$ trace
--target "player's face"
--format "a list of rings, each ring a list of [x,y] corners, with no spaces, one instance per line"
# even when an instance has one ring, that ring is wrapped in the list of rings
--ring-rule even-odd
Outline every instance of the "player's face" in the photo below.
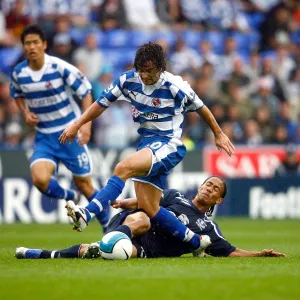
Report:
[[[161,72],[160,70],[157,70],[156,66],[151,61],[147,61],[142,67],[137,70],[142,80],[145,85],[152,85],[156,83],[159,80]]]
[[[197,198],[200,203],[209,207],[216,204],[220,203],[222,200],[221,195],[223,194],[223,190],[224,188],[223,183],[220,179],[216,177],[211,177],[213,178],[209,178],[206,182],[202,184],[198,190]]]
[[[38,34],[29,34],[25,36],[23,48],[24,48],[24,52],[26,57],[30,60],[37,60],[41,59],[44,55],[46,48],[46,42],[43,42]]]

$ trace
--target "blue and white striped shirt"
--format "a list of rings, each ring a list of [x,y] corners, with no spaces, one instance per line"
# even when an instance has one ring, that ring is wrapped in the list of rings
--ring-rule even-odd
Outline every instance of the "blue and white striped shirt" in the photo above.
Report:
[[[25,98],[28,109],[37,115],[39,122],[36,127],[37,131],[48,134],[60,131],[64,129],[80,116],[81,112],[74,99],[75,94],[81,101],[87,94],[91,92],[91,84],[87,79],[77,68],[58,58],[50,56],[45,54],[45,63],[41,70],[37,71],[33,71],[29,66],[27,60],[22,62],[15,67],[11,77],[11,84],[10,89],[12,98]]]
[[[204,105],[203,103],[191,88],[189,84],[180,77],[167,72],[162,73],[158,82],[153,85],[145,85],[136,71],[132,70],[123,74],[103,92],[97,100],[98,104],[103,107],[108,107],[117,99],[131,102],[133,119],[136,122],[140,123],[138,133],[144,136],[149,136],[158,135],[167,136],[173,138],[180,138],[182,134],[182,130],[184,117],[184,113],[191,111],[196,111]]]

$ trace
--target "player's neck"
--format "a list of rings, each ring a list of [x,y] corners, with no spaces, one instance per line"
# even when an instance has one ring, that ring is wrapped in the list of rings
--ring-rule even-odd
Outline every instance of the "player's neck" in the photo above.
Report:
[[[203,213],[206,213],[209,207],[203,205],[198,202],[197,200],[193,199],[192,201],[195,206]]]
[[[38,71],[43,68],[45,60],[45,56],[44,55],[40,58],[35,60],[30,60],[29,63],[29,67],[34,71]]]

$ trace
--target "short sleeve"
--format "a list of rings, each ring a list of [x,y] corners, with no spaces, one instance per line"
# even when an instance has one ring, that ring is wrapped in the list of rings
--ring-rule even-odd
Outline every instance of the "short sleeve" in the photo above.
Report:
[[[10,93],[11,97],[15,99],[18,98],[25,98],[23,93],[18,82],[17,75],[16,71],[15,71],[11,74],[10,87]]]
[[[86,76],[78,69],[75,67],[65,62],[64,61],[62,65],[63,67],[63,79],[66,85],[70,87],[73,92],[82,100],[87,94],[91,92],[92,87]]]
[[[123,95],[122,90],[122,86],[126,76],[125,74],[121,76],[111,84],[104,90],[100,96],[96,101],[99,105],[105,108],[109,107],[112,103],[116,101],[117,99]]]

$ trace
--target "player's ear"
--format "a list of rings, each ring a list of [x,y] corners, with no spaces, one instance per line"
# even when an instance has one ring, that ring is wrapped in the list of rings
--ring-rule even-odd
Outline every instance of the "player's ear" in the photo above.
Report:
[[[220,197],[220,198],[217,199],[216,204],[221,204],[223,200],[224,199]]]

